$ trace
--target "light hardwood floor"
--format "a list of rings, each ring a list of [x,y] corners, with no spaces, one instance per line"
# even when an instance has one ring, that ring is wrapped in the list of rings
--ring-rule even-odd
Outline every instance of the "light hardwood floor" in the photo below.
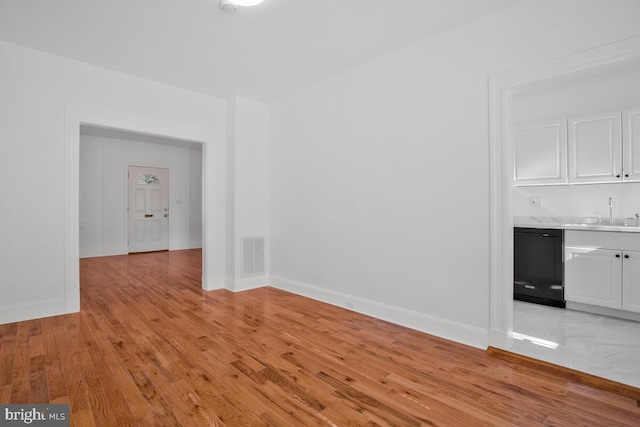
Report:
[[[200,250],[81,259],[81,313],[0,325],[0,403],[70,403],[72,426],[176,425],[211,426],[559,426],[640,426],[639,400],[577,384],[540,367],[521,365],[487,355],[485,351],[461,345],[272,288],[233,293],[223,290],[204,293],[200,287]]]

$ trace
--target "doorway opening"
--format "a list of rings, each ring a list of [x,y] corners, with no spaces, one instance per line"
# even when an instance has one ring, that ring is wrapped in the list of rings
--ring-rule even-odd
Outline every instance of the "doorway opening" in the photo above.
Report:
[[[204,290],[221,289],[224,284],[224,239],[218,239],[217,236],[224,236],[225,223],[224,206],[215,200],[224,200],[224,167],[219,167],[218,162],[224,158],[224,134],[205,127],[193,127],[172,123],[165,123],[152,121],[131,121],[116,115],[100,114],[90,110],[73,108],[67,108],[65,116],[64,221],[64,235],[65,313],[72,313],[80,311],[80,228],[87,225],[80,221],[80,166],[85,160],[81,159],[80,146],[80,133],[81,127],[104,130],[117,133],[135,134],[138,138],[148,138],[166,143],[167,140],[184,144],[196,144],[201,150],[199,169],[201,174],[200,185],[198,193],[202,205],[199,213],[201,217],[199,237],[202,248],[202,261],[201,283]],[[126,182],[122,181],[121,190],[121,202],[125,201]],[[111,221],[119,220],[123,225],[123,218],[104,217],[100,220]],[[120,177],[125,177],[124,164],[120,164],[118,173]],[[126,243],[126,235],[122,226],[122,231],[117,238],[122,238]],[[102,167],[110,168],[115,166],[107,162]],[[124,208],[117,216],[124,217]],[[93,218],[91,215],[82,218]],[[219,204],[221,209],[215,209]]]
[[[514,337],[513,328],[513,232],[514,197],[513,192],[514,177],[513,148],[510,136],[511,128],[514,122],[514,97],[520,92],[525,91],[533,85],[549,82],[559,79],[594,72],[640,59],[640,38],[636,37],[553,61],[491,78],[490,83],[490,105],[491,231],[491,303],[489,345],[507,350],[512,347]]]
[[[80,125],[79,204],[79,218],[80,222],[79,247],[80,258],[166,250],[202,249],[203,241],[203,179],[203,152],[201,144],[169,138],[145,135],[128,131],[100,128],[94,126]]]

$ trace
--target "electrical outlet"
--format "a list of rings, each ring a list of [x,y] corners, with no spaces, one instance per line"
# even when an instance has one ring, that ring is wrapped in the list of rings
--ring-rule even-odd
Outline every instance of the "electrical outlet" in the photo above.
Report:
[[[532,207],[541,207],[541,198],[539,197],[530,197],[529,200],[529,206]]]

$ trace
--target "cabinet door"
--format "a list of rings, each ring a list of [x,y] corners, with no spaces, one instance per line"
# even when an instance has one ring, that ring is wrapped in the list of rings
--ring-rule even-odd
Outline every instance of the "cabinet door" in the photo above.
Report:
[[[566,154],[567,150],[566,139],[566,120],[561,120],[520,127],[513,130],[514,152],[514,185],[527,185],[567,183],[567,171]]]
[[[622,309],[636,312],[640,312],[640,252],[630,251],[625,251],[623,255],[623,282],[622,305]]]
[[[621,181],[622,177],[622,151],[621,128],[621,111],[593,116],[569,118],[569,182],[584,183]]]
[[[623,130],[622,130],[624,170],[623,171],[623,179],[630,181],[640,181],[640,106],[639,108],[631,109],[623,111],[622,118]]]
[[[621,301],[622,289],[622,251],[599,249],[591,247],[565,247],[565,300],[570,301],[618,309],[622,307]]]

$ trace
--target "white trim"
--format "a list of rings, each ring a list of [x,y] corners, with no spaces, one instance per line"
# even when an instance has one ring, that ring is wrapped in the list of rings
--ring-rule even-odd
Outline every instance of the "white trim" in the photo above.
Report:
[[[234,278],[230,277],[225,277],[224,286],[224,288],[228,290],[233,291],[234,287],[234,282],[235,282]]]
[[[253,277],[235,279],[231,277],[225,277],[224,288],[234,293],[249,290],[256,289],[268,286],[267,276],[263,274],[259,276],[251,276]]]
[[[154,122],[137,122],[113,113],[99,112],[78,107],[67,107],[65,111],[65,142],[64,211],[64,254],[65,288],[64,305],[67,313],[80,311],[79,262],[79,146],[80,125],[86,125],[110,128],[202,143],[203,147],[202,183],[203,229],[203,269],[202,286],[204,290],[221,289],[223,284],[224,265],[216,265],[214,256],[215,246],[215,224],[212,218],[215,208],[214,182],[216,162],[214,144],[225,146],[223,141],[216,141],[206,130],[198,128],[186,128],[179,125]],[[43,317],[38,315],[32,318]]]
[[[470,325],[460,323],[391,305],[339,292],[331,291],[322,287],[275,276],[269,276],[269,283],[273,287],[347,309],[396,324],[446,339],[482,349],[487,348],[488,335],[487,330]]]
[[[79,257],[82,258],[91,258],[105,256],[105,251],[100,249],[94,249],[90,250],[87,250],[82,253],[80,253]]]
[[[234,292],[238,292],[260,288],[267,286],[267,276],[263,274],[264,275],[242,278],[234,280],[233,279],[227,280],[227,289]]]
[[[593,313],[602,315],[610,317],[619,318],[640,322],[640,313],[618,309],[610,308],[570,301],[566,301],[566,307],[573,310],[581,311],[589,313]]]
[[[205,276],[203,273],[202,279],[202,283],[204,291],[212,291],[222,289],[224,289],[226,282],[224,276]],[[204,254],[204,247],[203,252]],[[204,268],[204,263],[203,266]]]
[[[0,324],[4,324],[29,320],[65,314],[79,311],[79,295],[69,295],[69,299],[57,298],[25,303],[0,306]]]
[[[202,241],[190,241],[186,247],[180,248],[183,249],[198,249],[202,248],[202,244],[203,245]]]
[[[115,249],[103,248],[102,250],[98,249],[86,252],[80,255],[80,259],[81,258],[108,257],[109,256],[120,256],[129,254],[121,249]]]
[[[513,266],[512,211],[513,163],[511,142],[506,135],[510,120],[511,98],[517,91],[525,89],[527,85],[583,72],[640,58],[640,37],[635,37],[574,54],[569,56],[490,78],[489,84],[490,140],[490,268],[490,321],[489,344],[506,350],[511,346],[513,317],[512,288]]]

